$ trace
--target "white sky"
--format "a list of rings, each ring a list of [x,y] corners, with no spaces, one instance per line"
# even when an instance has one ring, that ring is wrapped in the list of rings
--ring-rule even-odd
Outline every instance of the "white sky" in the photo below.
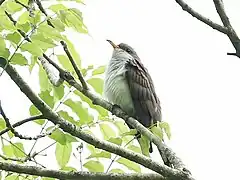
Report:
[[[109,39],[117,43],[124,42],[134,47],[145,65],[149,70],[155,84],[157,93],[161,101],[163,112],[163,120],[170,123],[172,131],[172,138],[169,144],[189,168],[197,180],[226,179],[237,179],[240,157],[239,139],[240,135],[239,127],[240,113],[240,59],[226,55],[227,52],[235,52],[226,36],[210,28],[182,10],[174,0],[168,0],[164,1],[154,0],[145,1],[141,0],[89,0],[85,2],[86,6],[82,9],[85,22],[92,36],[77,36],[73,33],[71,38],[78,48],[84,64],[106,64],[111,56],[112,49],[105,40]],[[29,109],[24,109],[26,99],[16,86],[4,75],[0,79],[0,97],[7,112],[15,119],[25,118]],[[209,17],[216,22],[220,22],[212,1],[206,0],[199,1],[190,0],[186,1],[196,10]],[[240,2],[233,0],[225,0],[226,10],[234,27],[240,35],[239,14]]]

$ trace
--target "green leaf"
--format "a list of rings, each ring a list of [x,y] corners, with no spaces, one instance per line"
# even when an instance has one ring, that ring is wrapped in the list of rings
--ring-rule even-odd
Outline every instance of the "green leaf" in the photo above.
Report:
[[[87,29],[85,25],[83,23],[82,13],[77,9],[75,8],[71,8],[67,10],[60,10],[59,12],[59,16],[63,23],[65,23],[68,27],[72,27],[73,28],[78,32],[83,33],[87,33]]]
[[[62,145],[59,143],[57,143],[55,153],[56,159],[58,163],[61,168],[65,167],[66,165],[69,161],[72,150],[72,146],[71,143],[66,143],[66,145]]]
[[[56,100],[61,100],[61,99],[64,95],[64,86],[61,85],[57,87],[55,86],[53,86],[53,95]]]
[[[2,130],[6,128],[6,124],[4,120],[5,119],[0,118],[0,130]]]
[[[162,141],[163,139],[163,133],[161,128],[154,126],[151,128],[151,132],[155,135],[158,136]]]
[[[149,150],[150,146],[150,142],[146,136],[142,135],[140,136],[142,137],[138,138],[138,139],[141,149],[143,155],[150,157]]]
[[[141,170],[140,165],[127,159],[124,158],[120,158],[116,161],[119,163],[125,166],[130,170],[132,170],[136,172],[139,172],[140,174]]]
[[[52,39],[48,38],[43,34],[45,33],[41,33],[39,32],[33,35],[32,36],[31,38],[34,43],[35,44],[39,46],[44,51],[48,49],[48,48],[52,48],[57,46]]]
[[[58,112],[59,115],[65,120],[66,120],[71,123],[75,125],[78,125],[78,121],[75,121],[72,116],[69,115],[68,112],[62,110]]]
[[[94,88],[97,93],[102,94],[103,90],[103,80],[99,78],[90,78],[92,79],[88,79],[87,82]]]
[[[160,122],[159,125],[162,129],[164,129],[165,132],[169,140],[171,137],[171,133],[169,124],[166,122]]]
[[[100,151],[102,152],[98,152],[92,153],[89,157],[88,155],[87,159],[94,158],[105,158],[110,159],[111,157],[111,153],[110,153],[106,151]]]
[[[42,91],[39,95],[39,96],[46,104],[52,108],[53,108],[54,104],[55,104],[53,96],[50,95],[50,91],[46,90],[47,91]]]
[[[25,43],[20,46],[22,47],[20,47],[22,51],[28,51],[30,54],[38,56],[42,56],[43,52],[40,47],[36,44],[35,45],[32,41],[32,43],[26,42]]]
[[[11,60],[11,64],[15,64],[23,66],[28,64],[28,62],[26,58],[21,54],[19,53],[15,53],[12,58]]]
[[[20,42],[21,38],[20,34],[17,32],[12,32],[14,33],[9,33],[6,37],[6,39],[16,44],[17,46],[19,42]]]
[[[12,20],[11,22],[7,16],[1,16],[0,26],[4,29],[7,30],[11,30],[12,31],[16,30],[16,28],[12,22]]]
[[[48,38],[55,40],[59,40],[63,39],[63,38],[59,31],[58,31],[54,28],[46,24],[41,24],[38,29],[38,33],[39,32],[43,34],[44,34],[45,37]]]
[[[93,70],[92,75],[104,74],[103,73],[105,72],[106,66],[101,66]]]
[[[127,147],[129,149],[137,153],[140,153],[141,155],[142,152],[140,147],[133,145],[131,145]]]
[[[82,102],[78,101],[74,101],[70,99],[69,99],[63,103],[68,106],[73,110],[71,111],[75,112],[80,119],[79,123],[78,123],[79,125],[88,124],[92,122],[93,122],[93,116],[90,114],[89,113],[87,108],[83,107]]]
[[[8,157],[14,157],[14,152],[12,146],[13,145],[3,145],[2,148],[3,154]]]
[[[108,116],[108,111],[100,106],[96,105],[94,105],[90,99],[81,93],[77,90],[75,90],[74,93],[80,97],[84,102],[88,103],[89,106],[94,109],[98,111],[99,114],[103,117]]]
[[[62,66],[63,67],[65,67],[63,68],[71,72],[74,72],[74,70],[67,56],[63,55],[57,55],[58,60]]]
[[[129,132],[129,129],[125,122],[121,120],[122,121],[117,120],[119,121],[115,121],[113,122],[118,129],[120,134],[125,134],[123,133]]]
[[[47,76],[46,72],[41,65],[40,67],[39,65],[39,76],[40,90],[43,91],[50,90],[51,85]]]
[[[8,59],[10,54],[9,49],[5,48],[3,49],[1,49],[0,53],[0,57],[2,57],[6,59]]]
[[[135,129],[130,129],[129,131],[121,134],[121,136],[130,136],[128,135],[133,136],[137,134],[137,130]]]
[[[18,19],[18,23],[20,24],[24,24],[30,20],[29,12],[27,11],[25,11]]]
[[[20,176],[15,174],[11,174],[11,175],[5,177],[4,179],[7,180],[19,180],[19,178]]]
[[[56,13],[57,12],[60,10],[67,10],[68,8],[62,4],[55,4],[50,6],[49,5],[49,9],[50,9],[54,12]]]
[[[116,168],[112,169],[108,172],[111,173],[125,173],[123,170]]]
[[[83,166],[89,170],[91,172],[104,172],[104,167],[102,163],[98,161],[91,160],[87,162],[83,165]]]
[[[100,126],[100,129],[104,137],[104,139],[108,140],[109,139],[112,137],[116,137],[116,135],[112,128],[113,127],[111,127],[106,123],[102,123],[98,126]]]
[[[29,22],[23,23],[25,24],[19,24],[17,21],[16,28],[17,28],[21,30],[26,33],[31,29],[31,26]]]
[[[65,134],[66,140],[68,143],[74,142],[78,142],[78,140],[73,136],[69,134]]]
[[[34,116],[35,115],[39,115],[40,113],[40,111],[33,105],[31,105],[29,110],[30,114],[30,115]]]
[[[22,10],[23,6],[22,6],[19,4],[13,1],[8,1],[5,3],[6,9],[6,11],[11,14],[13,14],[18,11]]]
[[[111,142],[120,146],[122,143],[122,139],[118,137],[114,138],[112,137],[107,140],[107,141]]]
[[[39,57],[36,56],[31,56],[31,62],[29,66],[29,72],[31,73],[37,62],[37,58]]]
[[[12,145],[12,148],[15,156],[21,158],[26,156],[24,152],[25,152],[24,149],[23,144],[21,143],[14,143],[14,145]]]
[[[59,18],[54,18],[56,19],[52,19],[51,22],[54,26],[55,28],[61,32],[65,31],[65,26],[61,21]]]
[[[6,48],[6,44],[4,39],[0,34],[0,48],[1,50]]]
[[[76,172],[78,170],[76,168],[68,166],[64,166],[66,167],[61,168],[61,170],[66,171]]]
[[[50,134],[52,135],[49,135],[49,137],[62,145],[66,145],[66,138],[64,132],[63,132],[59,129],[57,129]],[[55,127],[53,126],[51,126],[47,128],[46,131],[48,131],[52,129],[53,128]]]

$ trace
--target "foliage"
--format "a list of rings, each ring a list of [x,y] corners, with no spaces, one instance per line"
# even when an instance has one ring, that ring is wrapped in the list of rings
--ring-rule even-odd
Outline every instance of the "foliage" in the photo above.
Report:
[[[37,58],[44,53],[50,54],[52,59],[56,60],[59,65],[77,77],[67,57],[62,49],[60,54],[55,54],[54,51],[59,45],[61,40],[66,42],[70,52],[79,68],[84,75],[88,84],[101,96],[103,89],[103,84],[102,75],[105,70],[105,66],[96,67],[92,65],[85,67],[82,66],[79,51],[76,47],[68,38],[68,32],[73,30],[79,33],[87,35],[88,31],[83,21],[82,12],[76,8],[71,8],[57,1],[43,7],[49,16],[47,16],[38,8],[32,9],[29,7],[28,0],[9,0],[0,6],[0,13],[1,17],[0,28],[0,56],[6,58],[10,64],[17,68],[24,68],[31,73],[38,71],[39,89],[38,95],[47,105],[67,121],[79,127],[84,131],[102,137],[102,139],[127,148],[137,153],[141,153],[139,146],[134,145],[133,139],[137,131],[130,131],[126,125],[122,120],[113,117],[103,108],[95,105],[86,97],[65,83],[57,87],[53,86],[50,82],[43,67]],[[44,148],[36,150],[35,155],[33,151],[35,145],[32,146],[30,151],[27,150],[25,141],[13,138],[13,134],[9,132],[1,137],[2,143],[2,152],[6,157],[18,159],[18,163],[26,164],[30,161],[34,161],[29,156],[35,157],[49,148],[55,148],[55,158],[59,169],[70,171],[75,171],[80,169],[79,164],[72,166],[71,159],[82,159],[82,168],[91,172],[105,172],[108,167],[111,172],[121,173],[127,170],[123,168],[115,168],[108,163],[113,155],[110,153],[96,148],[85,143],[80,149],[79,147],[82,141],[59,129],[55,129],[51,134],[43,138],[53,141],[54,146],[48,145]],[[123,166],[130,171],[137,172],[141,172],[141,166],[124,158],[118,157],[114,163]],[[34,120],[36,126],[47,132],[55,128],[53,125],[42,119]],[[162,127],[170,138],[170,132],[167,123],[152,128],[152,132],[162,138],[163,135],[161,129]],[[29,114],[32,116],[41,114],[33,104],[29,108]],[[6,179],[20,179],[19,174],[9,174],[5,173]],[[6,128],[4,120],[0,118],[0,131]],[[28,176],[28,179],[34,179],[34,176]],[[76,0],[76,4],[82,1]],[[24,38],[23,34],[30,39]],[[49,20],[53,26],[49,25]],[[48,166],[47,161],[44,165]],[[14,161],[9,158],[8,161]],[[8,18],[10,16],[15,19]],[[84,156],[81,152],[85,152]],[[54,157],[54,154],[49,155]]]

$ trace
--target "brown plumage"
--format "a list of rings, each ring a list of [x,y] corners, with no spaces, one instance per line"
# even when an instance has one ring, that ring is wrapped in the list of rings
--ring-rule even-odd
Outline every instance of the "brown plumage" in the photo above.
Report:
[[[161,121],[161,111],[160,102],[156,94],[152,79],[148,71],[143,65],[134,49],[128,45],[123,43],[116,45],[109,41],[109,43],[114,47],[112,58],[107,68],[105,81],[104,86],[104,93],[108,100],[113,103],[118,105],[131,116],[135,117],[140,123],[146,127],[150,127],[150,126],[158,121]],[[152,152],[152,147],[150,143],[149,152]],[[129,125],[130,129],[132,127]]]

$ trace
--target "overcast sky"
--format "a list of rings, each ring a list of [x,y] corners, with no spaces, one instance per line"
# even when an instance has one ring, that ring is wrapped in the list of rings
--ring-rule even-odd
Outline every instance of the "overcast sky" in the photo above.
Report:
[[[240,156],[240,150],[239,141],[240,133],[239,129],[240,111],[240,59],[226,55],[227,52],[235,52],[227,37],[202,23],[183,11],[174,0],[150,0],[146,1],[140,0],[85,0],[86,7],[81,7],[84,16],[84,20],[89,30],[90,36],[71,34],[71,39],[78,48],[84,64],[106,64],[111,56],[112,48],[105,40],[110,39],[117,44],[123,42],[133,46],[152,76],[163,109],[163,120],[170,123],[172,131],[172,138],[169,144],[189,168],[197,180],[215,180],[236,179],[238,175]],[[7,112],[11,113],[12,118],[19,119],[26,117],[28,111],[22,104],[26,98],[5,75],[0,78],[0,98],[5,106]],[[197,1],[190,0],[186,1],[196,10],[220,24],[220,20],[216,12],[212,1],[206,0]],[[226,10],[234,27],[240,35],[240,27],[239,23],[240,15],[240,2],[233,0],[225,0]],[[22,73],[28,78],[27,71]]]

